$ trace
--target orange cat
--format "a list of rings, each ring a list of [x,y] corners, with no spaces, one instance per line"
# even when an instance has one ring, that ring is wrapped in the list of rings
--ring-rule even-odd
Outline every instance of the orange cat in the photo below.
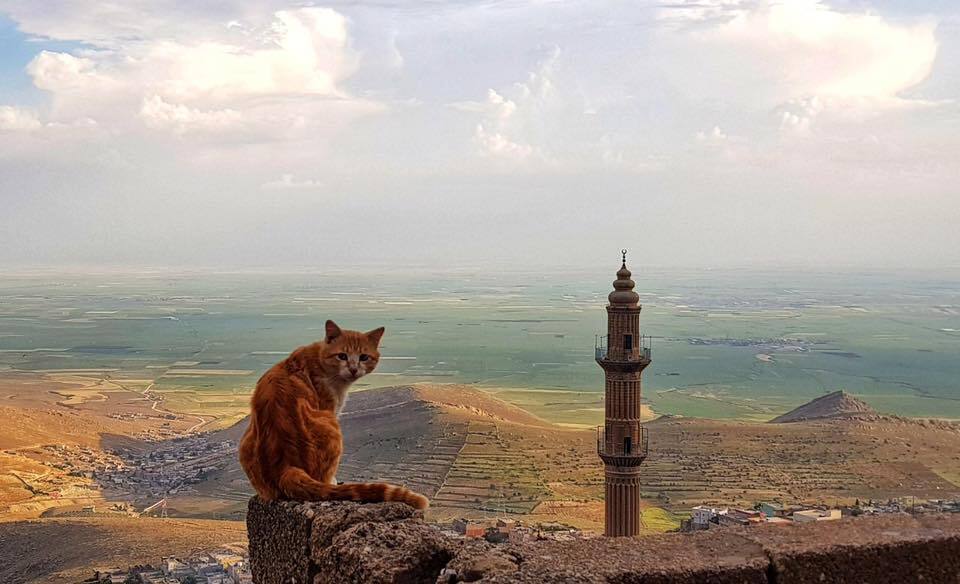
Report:
[[[250,424],[240,444],[239,455],[241,464],[260,497],[266,500],[281,499],[308,500],[348,500],[368,502],[400,501],[419,509],[428,507],[428,499],[403,487],[381,483],[336,484],[335,476],[342,452],[342,437],[337,417],[345,402],[347,389],[357,379],[374,370],[379,358],[378,346],[384,331],[383,327],[364,333],[340,329],[334,322],[327,320],[325,341],[298,348],[288,358],[274,366],[261,377],[252,398]]]

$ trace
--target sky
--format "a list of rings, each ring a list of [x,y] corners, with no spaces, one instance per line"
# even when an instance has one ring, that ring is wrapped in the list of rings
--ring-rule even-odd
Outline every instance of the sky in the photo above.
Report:
[[[674,0],[662,2],[511,0],[360,0],[336,2],[141,0],[0,0],[0,269],[31,266],[312,267],[382,264],[400,265],[587,266],[614,260],[627,247],[635,262],[658,266],[942,268],[960,266],[960,5],[952,0]]]

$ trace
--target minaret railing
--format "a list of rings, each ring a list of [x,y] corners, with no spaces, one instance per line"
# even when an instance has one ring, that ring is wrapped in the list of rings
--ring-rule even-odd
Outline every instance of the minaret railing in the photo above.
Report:
[[[652,354],[652,337],[647,335],[641,335],[639,338],[638,352],[637,356],[631,353],[625,353],[623,360],[629,361],[640,360],[651,360]],[[595,341],[595,358],[598,360],[608,360],[609,348],[608,335],[597,335]]]
[[[647,457],[649,442],[647,428],[641,424],[637,423],[637,432],[639,439],[636,444],[631,441],[629,452],[625,444],[617,441],[607,444],[605,426],[597,426],[597,454],[606,459],[614,459],[613,462],[624,466],[632,466],[639,463]]]
[[[608,339],[608,335],[597,335],[595,343],[595,355],[596,359],[605,359],[607,354]]]

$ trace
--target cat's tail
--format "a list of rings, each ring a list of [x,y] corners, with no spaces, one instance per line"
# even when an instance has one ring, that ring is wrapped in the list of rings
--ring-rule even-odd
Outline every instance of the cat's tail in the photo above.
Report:
[[[279,481],[280,490],[288,498],[307,501],[330,500],[342,500],[364,502],[376,502],[395,501],[405,503],[416,509],[426,509],[430,503],[426,497],[403,487],[384,483],[348,483],[336,485],[325,484],[309,476],[303,469],[292,467],[285,469]]]

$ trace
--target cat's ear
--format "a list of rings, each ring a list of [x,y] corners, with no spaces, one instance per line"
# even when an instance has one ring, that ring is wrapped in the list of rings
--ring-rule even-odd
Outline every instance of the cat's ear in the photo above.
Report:
[[[331,320],[327,320],[325,326],[326,336],[325,338],[326,342],[330,342],[340,336],[342,332],[339,326],[335,322]]]
[[[367,338],[375,344],[379,345],[381,339],[385,331],[385,327],[380,327],[366,333]]]

